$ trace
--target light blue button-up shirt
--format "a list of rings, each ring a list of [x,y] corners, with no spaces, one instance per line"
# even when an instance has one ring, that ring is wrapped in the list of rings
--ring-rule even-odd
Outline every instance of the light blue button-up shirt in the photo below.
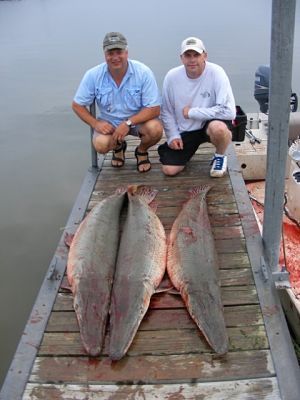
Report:
[[[79,86],[75,95],[74,100],[77,104],[84,106],[90,106],[95,99],[100,113],[99,118],[108,121],[114,126],[118,126],[122,121],[139,112],[142,108],[149,107],[160,106],[161,102],[159,91],[155,78],[150,68],[140,62],[133,60],[128,60],[128,68],[120,86],[118,87],[108,71],[107,63],[103,63],[87,71],[84,76]]]

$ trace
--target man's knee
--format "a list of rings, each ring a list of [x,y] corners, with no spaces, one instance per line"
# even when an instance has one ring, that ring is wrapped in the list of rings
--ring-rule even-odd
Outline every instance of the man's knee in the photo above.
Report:
[[[109,136],[106,137],[105,135],[94,134],[93,139],[93,144],[96,151],[101,154],[105,154],[112,149],[110,143],[111,141]]]
[[[180,166],[166,165],[162,165],[162,171],[165,175],[170,176],[174,176],[176,175],[184,169],[184,166]]]
[[[157,119],[152,119],[143,124],[143,125],[140,130],[142,135],[145,135],[157,140],[158,142],[161,138],[163,133],[163,127],[161,122]]]
[[[231,132],[228,127],[224,122],[220,121],[212,121],[208,126],[207,128],[207,132],[208,136],[212,139],[223,139],[228,140],[230,137],[230,140],[232,136]]]

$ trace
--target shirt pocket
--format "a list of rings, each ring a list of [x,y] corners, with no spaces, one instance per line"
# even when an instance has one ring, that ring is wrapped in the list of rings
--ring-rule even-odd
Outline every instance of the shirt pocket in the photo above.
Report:
[[[142,107],[142,98],[141,89],[137,87],[138,88],[127,88],[125,92],[125,97],[126,105],[129,110],[134,110],[141,109]]]
[[[104,108],[109,112],[111,111],[113,102],[113,92],[112,88],[100,88],[96,94],[97,102],[100,108]]]

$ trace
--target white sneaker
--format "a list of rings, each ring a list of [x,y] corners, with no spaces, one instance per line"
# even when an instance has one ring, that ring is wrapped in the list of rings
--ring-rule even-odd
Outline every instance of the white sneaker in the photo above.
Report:
[[[213,177],[222,177],[226,174],[227,166],[227,156],[215,155],[212,161],[212,167],[210,171],[210,176]]]

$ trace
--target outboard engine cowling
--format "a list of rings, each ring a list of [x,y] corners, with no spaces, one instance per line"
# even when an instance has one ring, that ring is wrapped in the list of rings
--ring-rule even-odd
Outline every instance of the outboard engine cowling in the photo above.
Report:
[[[270,65],[262,65],[257,68],[255,73],[255,77],[254,96],[258,103],[260,107],[260,111],[265,114],[269,113],[268,112],[269,104],[269,91],[270,69]],[[292,112],[296,112],[298,107],[298,99],[296,93],[291,93],[290,106]]]
[[[261,112],[267,114],[268,110],[269,94],[269,83],[270,67],[266,65],[262,65],[260,66],[259,66],[255,73],[255,79],[254,96],[258,103],[259,103],[260,109]]]

